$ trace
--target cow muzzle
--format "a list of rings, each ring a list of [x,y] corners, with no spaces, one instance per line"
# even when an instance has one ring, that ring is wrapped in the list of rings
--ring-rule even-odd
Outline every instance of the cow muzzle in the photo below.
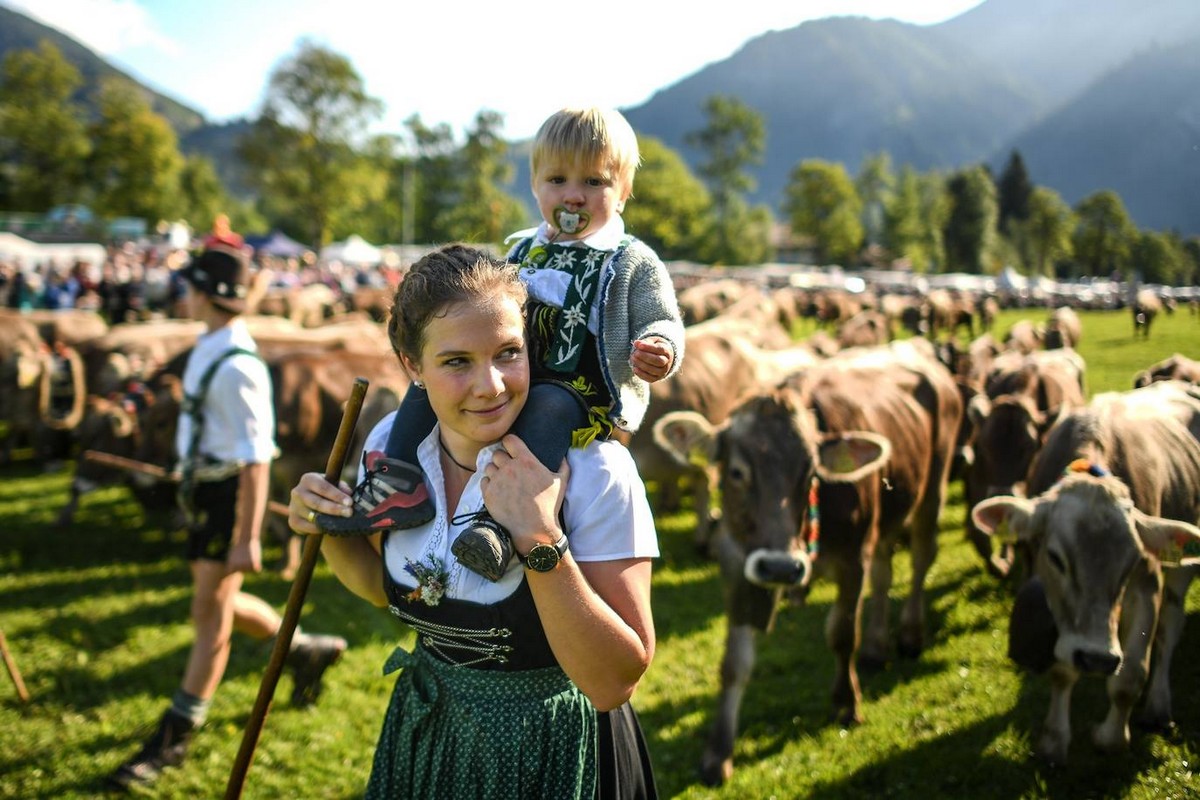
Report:
[[[1058,661],[1067,663],[1076,670],[1095,675],[1108,676],[1116,674],[1122,666],[1123,656],[1119,649],[1104,646],[1097,642],[1068,634],[1060,637],[1055,649],[1055,656]]]
[[[748,554],[745,560],[743,572],[744,576],[751,584],[765,588],[794,588],[807,586],[812,577],[813,567],[810,557],[804,552],[795,553],[771,550],[759,549]]]

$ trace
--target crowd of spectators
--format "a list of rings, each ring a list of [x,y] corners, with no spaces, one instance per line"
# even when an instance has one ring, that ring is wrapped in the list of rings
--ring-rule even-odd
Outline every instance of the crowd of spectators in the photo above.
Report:
[[[0,258],[0,306],[13,309],[83,309],[97,312],[111,324],[177,316],[177,304],[185,291],[180,271],[190,258],[189,251],[125,243],[107,247],[103,263],[86,260],[63,263],[49,261],[28,265],[16,259]],[[340,297],[350,298],[362,287],[386,288],[396,286],[402,273],[397,265],[353,265],[307,258],[279,258],[255,253],[252,261],[263,272],[259,280],[267,282],[266,292],[288,290],[315,283],[326,284]]]

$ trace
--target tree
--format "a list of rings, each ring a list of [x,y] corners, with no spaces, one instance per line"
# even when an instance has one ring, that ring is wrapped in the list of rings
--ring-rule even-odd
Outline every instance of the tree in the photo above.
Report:
[[[189,156],[184,158],[179,179],[179,187],[181,199],[180,216],[195,228],[201,228],[221,213],[226,213],[229,199],[217,176],[211,161],[201,156]]]
[[[1129,276],[1131,251],[1137,234],[1137,229],[1130,220],[1119,196],[1111,190],[1102,190],[1082,199],[1075,210],[1079,221],[1072,238],[1076,261],[1087,274],[1107,277],[1117,273]]]
[[[678,153],[653,137],[639,136],[641,163],[635,178],[634,192],[622,215],[628,231],[644,241],[665,260],[678,259],[700,260],[705,232],[712,229],[712,201],[705,186],[691,171]]]
[[[785,189],[784,212],[788,217],[793,231],[813,237],[822,260],[847,265],[853,263],[862,245],[864,233],[861,221],[862,202],[847,172],[841,164],[813,159],[803,161],[794,168]]]
[[[906,164],[900,173],[896,190],[885,205],[884,214],[883,243],[894,256],[908,260],[916,272],[930,272],[939,270],[944,262],[943,230],[949,215],[949,201],[943,177],[937,173],[921,174]]]
[[[125,79],[109,78],[101,82],[97,97],[98,117],[91,127],[93,150],[88,169],[93,190],[95,210],[103,215],[140,217],[152,221],[178,218],[183,206],[179,183],[183,162],[174,132],[166,120],[153,111],[143,91]]]
[[[895,189],[896,179],[892,169],[890,155],[884,151],[865,159],[855,180],[855,186],[863,208],[861,216],[865,239],[868,244],[879,244],[883,241],[885,222],[885,209]]]
[[[946,260],[946,268],[951,271],[963,271],[978,274],[984,273],[995,236],[997,213],[996,190],[989,174],[981,165],[959,171],[951,176],[946,185],[950,200],[950,212],[944,228]]]
[[[447,231],[449,239],[474,242],[495,243],[502,241],[505,236],[523,225],[528,215],[520,203],[498,187],[511,182],[513,169],[506,157],[508,145],[499,135],[504,119],[498,112],[483,110],[476,115],[473,129],[467,131],[467,141],[455,159],[454,199],[443,211],[437,225]]]
[[[710,260],[717,263],[754,263],[747,255],[757,252],[769,251],[769,221],[766,227],[767,241],[755,242],[749,237],[760,235],[763,215],[769,220],[770,212],[766,208],[750,210],[743,196],[755,188],[756,182],[746,169],[762,163],[765,149],[765,125],[762,116],[736,98],[716,95],[705,102],[706,128],[686,134],[685,141],[701,151],[704,159],[697,170],[711,192],[715,217],[715,236],[707,247]]]
[[[1144,231],[1137,236],[1132,249],[1132,262],[1142,274],[1145,281],[1167,285],[1177,285],[1186,271],[1187,257],[1179,240],[1166,233],[1151,231]]]
[[[1182,241],[1180,245],[1185,258],[1178,285],[1189,285],[1194,286],[1200,279],[1200,238],[1193,237]]]
[[[448,218],[447,213],[455,200],[455,145],[450,127],[444,123],[431,127],[424,124],[418,115],[413,115],[403,123],[409,132],[411,151],[403,180],[405,204],[411,211],[414,241],[434,242],[451,240],[449,233],[440,227]]]
[[[279,213],[289,215],[317,249],[327,243],[337,225],[350,221],[386,188],[386,175],[379,172],[377,163],[359,152],[368,145],[367,127],[383,111],[381,102],[367,94],[361,78],[346,57],[311,42],[302,41],[296,53],[272,70],[259,118],[238,147],[267,203]]]
[[[1034,187],[1030,180],[1023,160],[1019,152],[1014,149],[999,179],[996,183],[998,208],[998,231],[1007,232],[1012,221],[1023,222],[1030,216],[1030,202]]]
[[[1068,205],[1054,190],[1044,187],[1036,187],[1031,193],[1028,204],[1028,214],[1026,219],[1012,224],[1013,238],[1023,243],[1023,254],[1026,266],[1036,275],[1052,275],[1051,267],[1058,261],[1069,259],[1073,253],[1071,236],[1076,224],[1075,216]]]
[[[82,110],[70,100],[81,81],[79,73],[53,45],[44,40],[37,50],[14,50],[5,57],[3,67],[3,93],[0,97],[0,187],[4,187],[0,198],[7,207],[32,211],[43,211],[62,203],[80,199],[85,163],[91,149]]]

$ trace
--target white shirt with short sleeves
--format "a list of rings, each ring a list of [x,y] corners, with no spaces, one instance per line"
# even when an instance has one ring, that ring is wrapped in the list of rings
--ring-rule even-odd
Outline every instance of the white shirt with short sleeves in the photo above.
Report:
[[[244,355],[236,355],[227,359],[213,375],[203,405],[204,425],[199,444],[199,452],[225,462],[264,463],[271,461],[275,452],[275,421],[271,380],[266,366],[261,360]],[[200,389],[200,381],[207,367],[233,346],[257,353],[257,346],[242,319],[235,319],[227,325],[202,335],[198,340],[187,363],[183,377],[183,389],[186,395],[193,395]],[[176,435],[176,446],[180,459],[186,457],[191,439],[194,419],[191,414],[181,413]]]
[[[596,441],[584,448],[573,448],[567,453],[570,475],[563,505],[563,521],[573,559],[578,562],[599,562],[630,558],[654,558],[660,555],[653,517],[642,481],[627,449],[614,441]],[[495,584],[459,564],[450,547],[470,521],[452,522],[457,515],[478,511],[484,504],[479,480],[499,443],[483,448],[476,459],[477,472],[471,476],[463,492],[458,507],[447,514],[444,481],[439,454],[438,425],[418,448],[418,458],[436,509],[435,519],[424,526],[391,532],[384,549],[384,559],[391,577],[400,585],[415,588],[416,580],[405,570],[406,560],[426,562],[429,555],[439,557],[450,575],[448,597],[487,604],[498,602],[516,590],[523,579],[524,566],[514,556],[503,575]],[[365,452],[384,449],[395,413],[391,413],[374,428],[365,442]]]

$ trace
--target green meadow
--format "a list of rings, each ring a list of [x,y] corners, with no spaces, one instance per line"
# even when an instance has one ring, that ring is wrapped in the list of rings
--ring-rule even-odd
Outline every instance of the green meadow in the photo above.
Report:
[[[817,583],[805,606],[785,608],[773,632],[761,639],[756,670],[742,708],[733,778],[719,790],[700,785],[696,769],[714,716],[725,628],[718,568],[694,554],[690,536],[696,517],[688,510],[658,518],[663,557],[656,563],[653,597],[658,637],[658,654],[634,701],[647,734],[663,798],[1143,798],[1200,798],[1200,668],[1200,591],[1188,594],[1189,619],[1173,670],[1176,728],[1164,736],[1135,730],[1129,753],[1104,757],[1091,747],[1088,729],[1103,717],[1107,704],[1102,680],[1082,680],[1073,699],[1074,737],[1069,765],[1048,769],[1031,755],[1049,697],[1044,679],[1017,670],[1005,655],[1011,588],[988,576],[963,534],[964,506],[956,483],[941,521],[940,553],[928,580],[930,647],[916,660],[894,660],[881,671],[862,675],[866,722],[849,730],[830,723],[828,713],[834,663],[824,641],[824,621],[835,593],[831,583]],[[32,697],[22,704],[7,674],[0,676],[0,799],[103,797],[102,778],[136,749],[179,681],[190,640],[188,569],[182,557],[183,536],[160,517],[148,516],[123,488],[104,489],[87,497],[71,529],[55,529],[52,520],[69,495],[70,471],[45,474],[26,460],[0,470],[0,627]],[[355,599],[319,564],[300,620],[306,629],[342,633],[352,647],[327,676],[323,699],[307,710],[289,707],[290,677],[282,678],[245,786],[246,798],[352,798],[362,794],[391,685],[380,669],[395,646],[411,647],[413,638],[387,613]],[[268,659],[269,646],[238,637],[225,680],[187,762],[142,795],[161,798],[221,797]],[[1134,372],[1177,351],[1197,357],[1200,320],[1183,311],[1157,319],[1150,341],[1134,340],[1128,312],[1086,312],[1080,352],[1087,361],[1090,392],[1129,389]],[[283,608],[290,587],[272,568],[247,578],[247,588]],[[1044,310],[1004,311],[994,330],[1001,335],[1019,317],[1041,320]],[[894,601],[906,590],[910,562],[903,551],[896,558]],[[266,548],[272,567],[283,557],[278,542]]]

